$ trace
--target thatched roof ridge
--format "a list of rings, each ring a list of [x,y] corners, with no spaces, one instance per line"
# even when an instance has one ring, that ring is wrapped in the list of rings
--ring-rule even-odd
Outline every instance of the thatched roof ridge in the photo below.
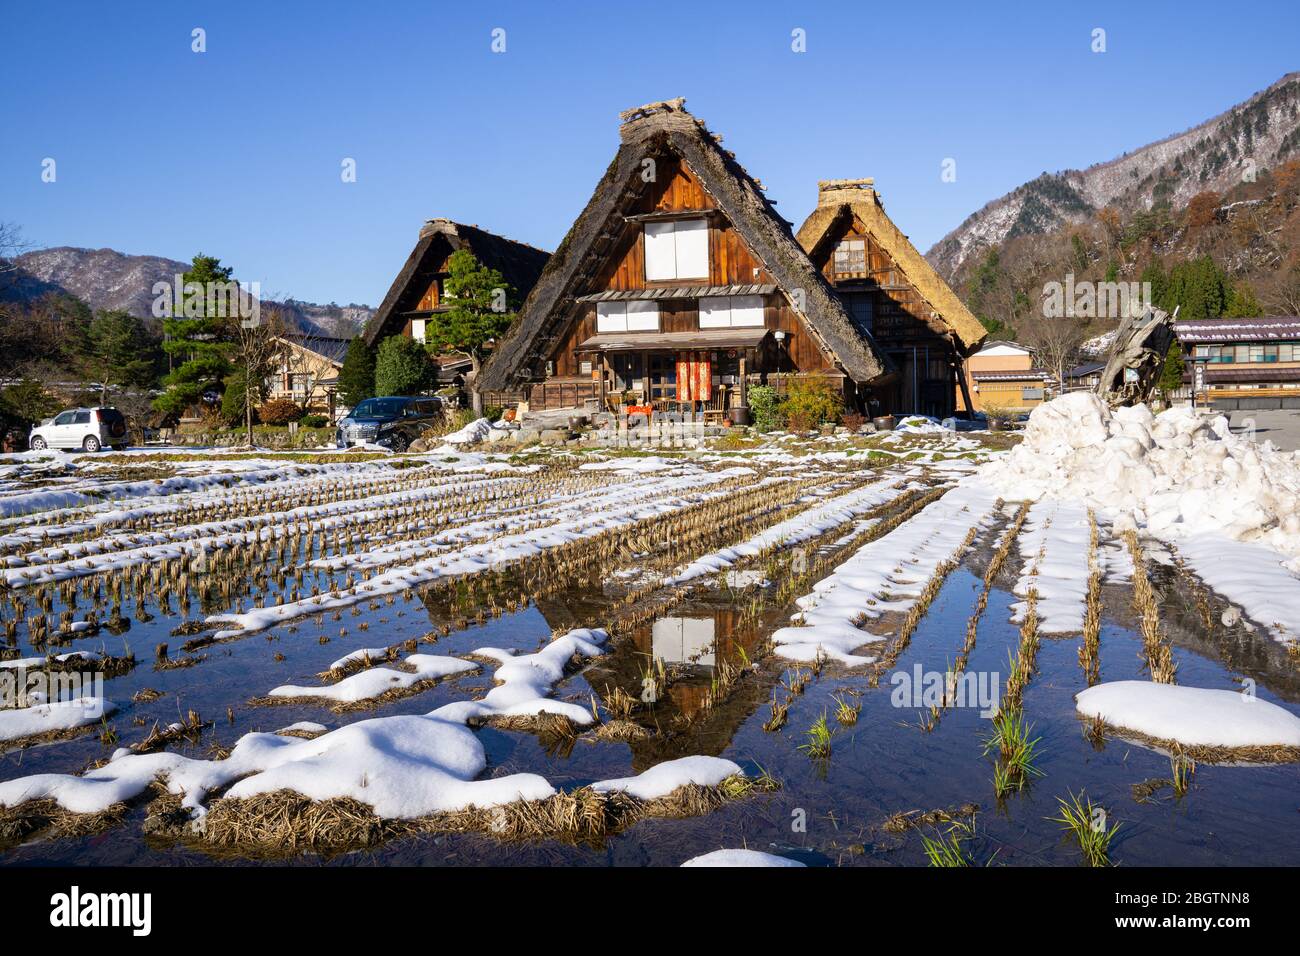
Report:
[[[819,181],[819,204],[798,230],[797,237],[802,248],[815,259],[821,245],[839,233],[837,227],[849,217],[856,216],[876,240],[895,261],[943,324],[952,332],[955,342],[965,355],[973,351],[986,336],[987,331],[924,257],[887,215],[870,179]]]
[[[676,99],[644,106],[624,113],[620,148],[583,210],[554,254],[520,312],[520,319],[494,351],[481,373],[480,387],[492,390],[507,388],[538,373],[536,365],[576,310],[573,297],[587,291],[580,286],[592,279],[599,264],[593,257],[610,253],[623,214],[648,186],[640,179],[643,159],[672,154],[684,161],[787,296],[802,289],[807,324],[851,379],[861,383],[877,380],[890,369],[872,339],[856,329],[833,290],[799,247],[789,226],[763,194],[759,185],[719,144],[719,140]]]
[[[397,316],[412,309],[427,288],[435,271],[448,254],[467,247],[482,264],[499,270],[507,283],[522,297],[529,293],[550,256],[544,250],[468,225],[441,218],[427,220],[422,227],[416,244],[379,307],[361,334],[367,343],[372,346],[381,338],[399,331]]]

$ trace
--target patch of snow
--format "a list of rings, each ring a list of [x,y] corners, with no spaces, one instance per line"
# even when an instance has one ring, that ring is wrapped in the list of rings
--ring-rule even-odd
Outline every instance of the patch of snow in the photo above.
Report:
[[[830,499],[768,528],[744,542],[709,553],[684,566],[663,582],[667,586],[674,586],[730,567],[738,561],[755,558],[770,548],[788,548],[821,535],[880,506],[904,493],[892,487],[897,479],[889,478]]]
[[[491,425],[490,421],[486,418],[479,418],[467,424],[460,429],[441,438],[442,443],[453,445],[465,445],[476,444],[484,440],[488,435]]]
[[[716,757],[695,755],[660,763],[635,776],[599,781],[592,784],[592,789],[601,792],[621,791],[643,800],[651,800],[666,796],[684,785],[716,786],[729,777],[743,774],[742,769],[732,761]]]
[[[1024,563],[1013,593],[1026,598],[1032,588],[1038,595],[1036,609],[1040,631],[1044,633],[1069,633],[1083,630],[1089,576],[1088,555],[1090,532],[1087,510],[1075,505],[1053,501],[1033,505],[1016,542]],[[1021,622],[1027,610],[1027,601],[1013,603],[1014,621]]]
[[[564,716],[578,724],[590,724],[594,719],[589,709],[571,703],[549,699],[552,688],[563,678],[566,667],[575,656],[589,658],[602,655],[607,633],[601,629],[578,628],[558,637],[534,654],[518,655],[509,650],[489,647],[479,648],[472,652],[476,656],[486,657],[501,662],[493,677],[499,683],[479,701],[460,701],[445,705],[430,715],[460,722],[497,716],[531,716],[545,712]]]
[[[69,700],[41,703],[33,706],[0,710],[0,740],[7,741],[58,731],[69,730],[96,723],[116,710],[115,704],[100,697],[81,697]]]
[[[376,667],[361,671],[330,685],[282,685],[271,690],[268,696],[286,698],[307,698],[327,700],[342,703],[352,703],[376,698],[389,691],[406,689],[422,681],[438,679],[477,670],[474,663],[443,655],[411,654],[402,662],[413,669],[404,671],[386,667]]]
[[[789,858],[747,849],[721,849],[688,859],[680,867],[741,867],[804,868],[806,864]]]

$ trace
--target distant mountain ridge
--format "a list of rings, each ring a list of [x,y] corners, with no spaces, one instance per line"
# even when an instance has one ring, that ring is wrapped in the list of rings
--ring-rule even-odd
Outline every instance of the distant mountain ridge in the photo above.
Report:
[[[2,297],[26,302],[48,292],[66,292],[84,301],[93,309],[122,309],[141,318],[152,320],[153,286],[160,281],[172,282],[190,268],[189,263],[156,256],[126,254],[110,248],[90,249],[64,246],[26,252],[14,258],[17,271],[8,277]],[[351,338],[367,323],[375,310],[365,305],[322,305],[290,299],[276,304],[287,311],[302,333],[310,335]]]
[[[1115,159],[1080,170],[1045,173],[979,209],[929,250],[927,257],[945,278],[951,279],[963,262],[985,249],[1021,235],[1045,234],[1064,225],[1085,221],[1107,205],[1128,212],[1164,201],[1177,209],[1203,190],[1222,190],[1242,181],[1251,168],[1263,170],[1300,152],[1300,72],[1293,72],[1241,103],[1187,131],[1161,139]]]

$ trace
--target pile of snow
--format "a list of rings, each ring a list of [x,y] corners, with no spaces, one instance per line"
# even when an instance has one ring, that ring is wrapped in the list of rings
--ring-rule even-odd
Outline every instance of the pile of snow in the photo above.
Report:
[[[684,867],[783,867],[804,868],[805,864],[791,859],[748,849],[722,849],[691,858],[680,865]]]
[[[1033,410],[1023,440],[1008,456],[983,467],[979,475],[1011,500],[1051,497],[1080,500],[1118,516],[1117,529],[1140,525],[1153,535],[1177,538],[1204,532],[1217,532],[1235,539],[1265,544],[1288,555],[1300,556],[1300,457],[1232,434],[1225,417],[1204,415],[1182,406],[1155,416],[1145,405],[1111,410],[1092,392],[1071,392]]]
[[[443,437],[443,443],[454,445],[465,445],[476,444],[487,438],[491,427],[490,421],[486,418],[479,418],[469,423],[460,429]]]
[[[1129,729],[1159,740],[1171,740],[1187,746],[1245,747],[1252,746],[1279,746],[1300,747],[1300,718],[1279,706],[1237,691],[1198,688],[1141,681],[1120,681],[1099,684],[1076,695],[1076,705],[1079,713],[1087,717],[1099,717],[1112,726]]]

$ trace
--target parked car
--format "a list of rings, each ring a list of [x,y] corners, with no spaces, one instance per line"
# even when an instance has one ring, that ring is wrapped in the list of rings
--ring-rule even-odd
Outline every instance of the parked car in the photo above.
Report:
[[[435,397],[388,396],[367,399],[361,402],[338,424],[336,442],[341,449],[363,444],[376,444],[401,453],[426,430],[440,422],[444,414],[442,401]]]
[[[87,452],[96,452],[106,445],[118,451],[125,449],[128,443],[128,422],[119,410],[105,407],[67,409],[51,419],[46,419],[32,429],[29,438],[29,447],[34,450],[49,448],[79,448]]]

